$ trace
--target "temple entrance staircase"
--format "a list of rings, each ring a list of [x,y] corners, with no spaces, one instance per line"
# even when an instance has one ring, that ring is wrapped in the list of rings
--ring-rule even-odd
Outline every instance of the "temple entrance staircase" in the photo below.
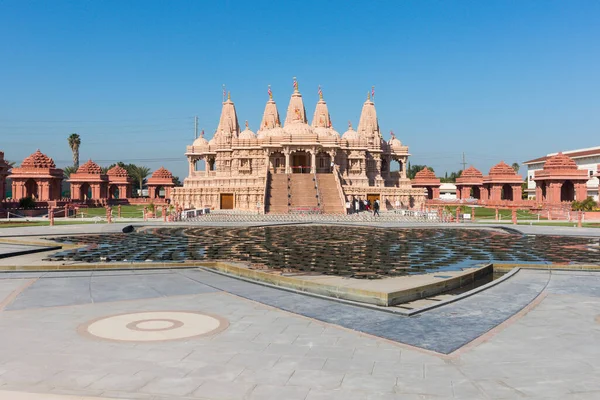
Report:
[[[314,174],[290,174],[290,212],[295,213],[320,213],[321,211],[319,203],[317,187]]]
[[[267,193],[265,201],[266,205],[265,211],[268,213],[283,214],[287,214],[289,209],[288,204],[288,174],[273,174],[269,172],[267,180]]]
[[[321,203],[321,207],[324,213],[329,214],[345,214],[345,203],[342,203],[339,185],[334,176],[333,173],[319,173],[316,174]]]

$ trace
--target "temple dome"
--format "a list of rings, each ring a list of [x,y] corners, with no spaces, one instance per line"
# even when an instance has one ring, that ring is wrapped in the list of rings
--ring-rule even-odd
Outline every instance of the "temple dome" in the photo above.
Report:
[[[349,140],[358,140],[360,137],[359,133],[353,129],[351,125],[350,125],[348,130],[343,134],[342,139]]]
[[[501,162],[494,166],[490,169],[489,174],[490,176],[499,175],[516,175],[516,173],[514,169],[503,161],[501,161]]]
[[[470,167],[461,172],[460,178],[483,178],[483,174],[478,170],[472,166],[470,166]]]
[[[49,157],[44,154],[38,149],[38,150],[29,156],[24,159],[20,167],[23,168],[55,168],[56,166],[52,158]]]
[[[560,152],[558,154],[549,158],[545,163],[543,167],[544,170],[554,169],[569,170],[574,170],[578,169],[577,164],[570,157]]]
[[[202,133],[198,138],[197,137],[193,143],[193,146],[196,147],[207,147],[209,146],[209,142],[204,138],[204,134],[202,131]]]
[[[129,178],[129,174],[128,174],[127,170],[118,165],[115,166],[108,170],[107,175],[111,176],[112,177],[122,177]]]
[[[319,138],[339,138],[340,136],[338,132],[331,128],[321,127],[315,127],[317,128],[313,128],[315,135],[316,133]]]
[[[288,123],[284,126],[283,131],[285,134],[296,135],[309,135],[314,133],[313,129],[307,124],[303,122],[299,121],[295,121],[291,123]]]
[[[172,173],[163,167],[161,166],[158,170],[154,171],[154,172],[151,177],[154,178],[159,178],[172,179],[173,177]]]
[[[401,141],[398,139],[396,137],[393,133],[392,131],[391,133],[391,138],[388,142],[388,145],[392,147],[401,147],[402,145]]]
[[[430,169],[427,167],[424,168],[416,173],[415,175],[415,179],[436,179],[435,173]]]
[[[244,131],[242,131],[239,135],[239,139],[246,139],[244,140],[255,139],[256,137],[256,136],[249,128],[247,123],[246,122],[246,127]]]
[[[82,173],[87,174],[102,174],[102,168],[97,164],[90,159],[85,163],[78,168],[77,173],[80,174]]]

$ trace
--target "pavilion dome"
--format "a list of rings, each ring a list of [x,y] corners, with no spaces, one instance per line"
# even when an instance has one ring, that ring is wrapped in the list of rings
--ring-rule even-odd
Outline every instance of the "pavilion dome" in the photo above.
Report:
[[[197,137],[193,143],[193,146],[196,147],[207,147],[209,146],[209,142],[204,138],[204,134],[202,131],[202,133],[198,138]]]
[[[483,178],[483,175],[479,170],[472,166],[462,171],[460,178]]]
[[[490,176],[499,175],[516,175],[516,173],[514,169],[503,161],[501,161],[501,162],[494,166],[490,169],[489,174]]]
[[[269,129],[262,129],[257,132],[257,137],[260,139],[268,137],[280,137],[284,135],[284,131],[282,127],[278,125],[274,127]]]
[[[115,166],[108,170],[107,175],[111,176],[112,177],[122,177],[129,178],[129,174],[128,174],[127,170],[118,165]]]
[[[434,172],[430,169],[427,167],[424,168],[416,173],[415,175],[415,179],[437,179]]]
[[[44,154],[38,149],[38,150],[29,156],[24,159],[21,165],[21,168],[55,168],[56,166],[52,158],[49,157]]]
[[[390,140],[388,141],[388,145],[391,147],[401,147],[402,145],[401,141],[394,135],[392,133],[392,136]]]
[[[342,139],[349,140],[358,140],[360,137],[359,133],[353,129],[351,125],[349,125],[349,129],[343,134]]]
[[[172,173],[163,167],[160,167],[158,170],[154,171],[154,172],[151,177],[153,178],[157,178],[172,179],[173,177]]]
[[[244,131],[242,131],[239,135],[239,139],[249,140],[250,139],[255,139],[256,137],[256,136],[249,128],[247,124],[246,123],[246,127]]]
[[[572,170],[576,170],[578,169],[577,165],[573,159],[566,155],[560,152],[558,154],[551,157],[546,161],[543,167],[544,170],[557,169],[566,170],[564,169]]]
[[[97,164],[90,159],[85,163],[78,168],[77,172],[78,174],[82,173],[87,174],[102,174],[102,168]]]

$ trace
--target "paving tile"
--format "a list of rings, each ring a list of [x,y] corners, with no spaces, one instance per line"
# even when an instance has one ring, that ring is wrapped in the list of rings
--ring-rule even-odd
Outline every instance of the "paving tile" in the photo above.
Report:
[[[359,390],[371,393],[393,393],[397,378],[389,376],[375,376],[368,374],[357,372],[347,372],[342,383],[342,388],[346,390]]]
[[[140,392],[152,394],[178,396],[185,396],[195,391],[203,382],[201,378],[196,377],[174,378],[168,378],[160,377],[151,381],[140,389]]]
[[[309,388],[305,387],[291,386],[267,385],[257,385],[248,397],[248,400],[283,400],[281,399],[290,400],[304,400],[309,392]]]
[[[344,377],[344,373],[333,371],[326,371],[322,370],[318,371],[310,370],[299,370],[294,372],[288,382],[288,385],[300,386],[317,389],[334,389],[339,387]]]
[[[256,384],[251,384],[235,382],[223,382],[207,381],[195,390],[196,391],[192,394],[197,397],[207,398],[213,400],[238,400],[246,399],[251,391],[255,388]]]

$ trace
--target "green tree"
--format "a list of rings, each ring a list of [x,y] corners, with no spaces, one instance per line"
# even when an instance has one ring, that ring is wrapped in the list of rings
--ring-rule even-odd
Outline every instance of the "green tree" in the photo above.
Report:
[[[76,172],[78,168],[74,166],[68,166],[63,169],[63,174],[66,179],[69,179],[71,174]]]
[[[581,201],[574,201],[572,204],[572,209],[575,211],[593,211],[597,206],[597,204],[592,197],[587,197],[585,200]]]
[[[68,138],[68,143],[70,147],[73,154],[73,164],[76,169],[79,167],[79,147],[81,143],[81,139],[79,135],[76,133],[72,133]]]
[[[445,177],[440,179],[441,182],[444,183],[455,183],[457,178],[462,174],[462,170],[458,170],[460,171],[452,172],[451,172],[449,176],[447,172],[446,171]]]
[[[142,190],[144,182],[145,182],[147,177],[150,173],[150,169],[144,166],[139,166],[131,164],[130,163],[128,171],[129,175],[139,184],[140,195]]]
[[[434,171],[433,168],[429,167],[425,165],[410,165],[410,162],[408,165],[407,173],[407,177],[410,179],[414,179],[416,174],[423,169],[427,167],[433,171]]]
[[[179,177],[178,176],[174,176],[173,178],[173,182],[175,185],[176,186],[182,186],[182,182],[181,182]]]
[[[518,174],[520,168],[520,164],[516,162],[514,162],[511,166],[515,172],[516,173]]]

